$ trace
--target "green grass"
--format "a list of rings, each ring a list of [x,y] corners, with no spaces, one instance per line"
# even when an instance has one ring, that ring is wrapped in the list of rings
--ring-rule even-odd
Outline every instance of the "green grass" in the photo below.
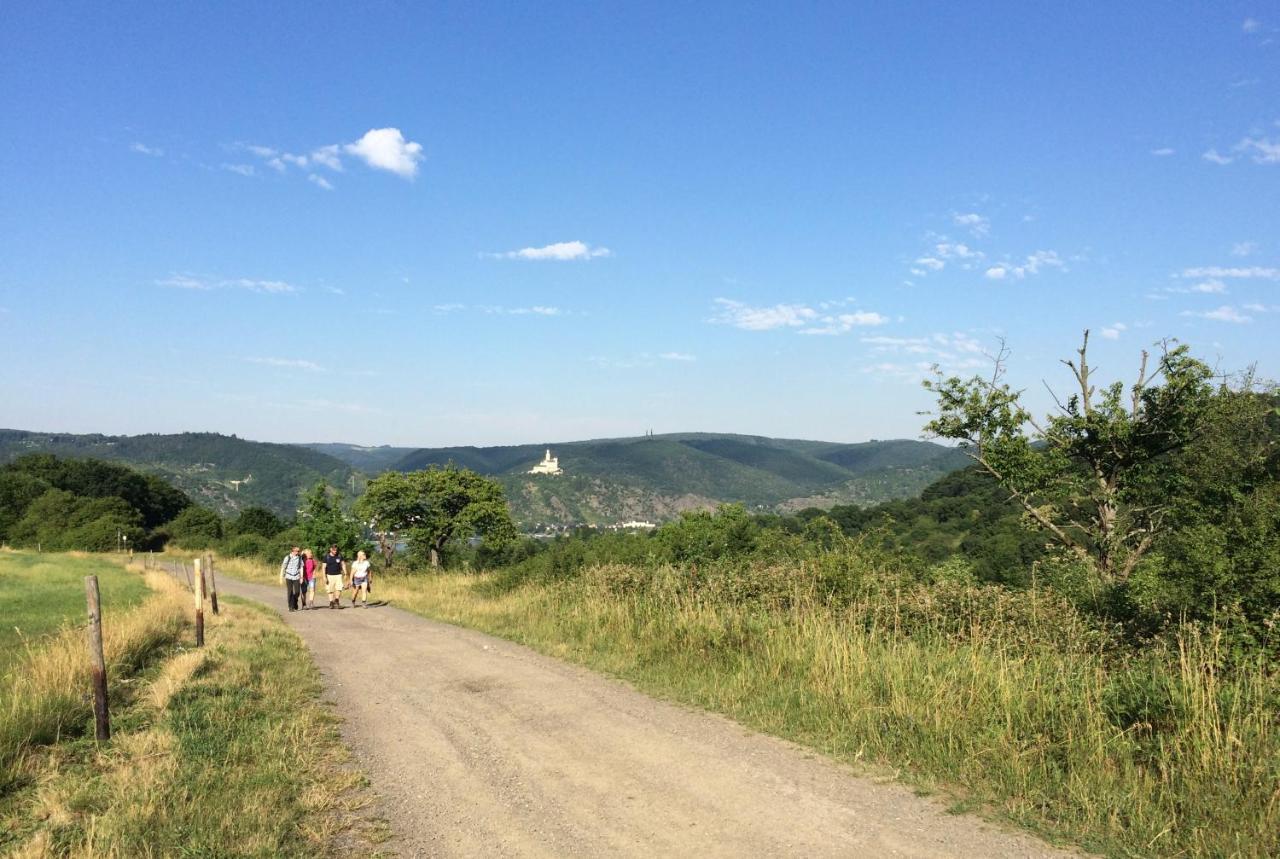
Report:
[[[303,646],[273,611],[229,596],[222,601],[222,615],[208,618],[206,649],[175,651],[164,664],[145,673],[117,711],[112,741],[99,747],[87,738],[58,742],[27,763],[33,777],[19,793],[0,800],[0,852],[73,857],[307,857],[369,854],[385,828],[367,810],[367,782],[348,766],[333,710],[319,701],[320,683],[313,661],[297,658]],[[331,812],[340,804],[341,818]]]
[[[692,588],[687,574],[614,566],[588,571],[584,580],[524,587],[503,594],[483,576],[382,577],[378,597],[422,614],[484,630],[629,680],[651,693],[726,714],[744,724],[809,746],[842,761],[892,771],[919,788],[946,794],[955,810],[976,809],[1043,834],[1115,856],[1271,857],[1280,854],[1280,677],[1262,660],[1222,671],[1225,651],[1215,635],[1189,629],[1165,646],[1134,654],[1094,635],[1057,597],[960,586],[871,591],[840,608],[825,604],[798,590],[782,601],[739,599],[717,591],[715,582]],[[778,567],[755,571],[759,581],[800,582],[803,571]]]
[[[104,623],[115,614],[139,603],[149,591],[139,573],[127,571],[121,564],[101,557],[4,551],[0,553],[0,636],[0,651],[11,654],[25,642],[37,645],[40,639],[58,631],[65,623],[84,624],[86,616],[84,576],[98,575]]]

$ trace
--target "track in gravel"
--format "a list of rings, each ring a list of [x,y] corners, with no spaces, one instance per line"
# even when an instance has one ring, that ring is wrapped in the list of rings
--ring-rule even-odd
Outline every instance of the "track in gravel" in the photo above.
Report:
[[[919,797],[900,786],[877,783],[785,741],[754,733],[726,719],[654,700],[625,684],[480,633],[428,620],[389,606],[286,612],[283,589],[219,578],[219,589],[276,607],[309,646],[344,723],[343,732],[380,799],[377,811],[389,820],[395,837],[384,847],[405,856],[699,856],[1033,857],[1066,855],[1027,835],[1005,832],[972,816],[949,815],[940,803]]]

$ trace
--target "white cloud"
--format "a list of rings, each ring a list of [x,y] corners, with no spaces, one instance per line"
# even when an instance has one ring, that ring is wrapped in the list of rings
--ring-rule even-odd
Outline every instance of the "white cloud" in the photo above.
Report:
[[[527,247],[519,250],[488,255],[497,258],[530,260],[539,261],[550,260],[559,261],[587,260],[611,256],[612,252],[606,247],[592,247],[582,241],[570,241],[550,244],[540,247]]]
[[[1227,292],[1225,283],[1219,279],[1209,279],[1193,285],[1189,289],[1190,292],[1213,294],[1222,293]]]
[[[1253,254],[1258,250],[1258,246],[1257,242],[1247,241],[1233,244],[1230,252],[1232,256],[1245,257]]]
[[[1127,326],[1123,323],[1117,322],[1110,326],[1102,328],[1100,333],[1103,338],[1113,340],[1117,340],[1123,331],[1127,330]]]
[[[245,361],[251,363],[289,369],[300,369],[315,372],[321,371],[325,368],[313,362],[300,359],[292,359],[273,357],[246,357]]]
[[[314,173],[310,173],[307,178],[310,182],[327,191],[331,191],[335,188],[326,178]]]
[[[1235,160],[1231,157],[1222,155],[1217,152],[1216,148],[1211,148],[1202,154],[1202,159],[1218,165],[1224,165],[1231,164]]]
[[[1065,263],[1055,251],[1047,250],[1038,250],[1027,256],[1023,264],[1017,264],[1006,262],[989,267],[984,274],[988,279],[997,280],[1003,280],[1009,277],[1016,279],[1022,279],[1028,276],[1038,275],[1043,269],[1054,268],[1066,270]]]
[[[696,361],[696,356],[688,353],[672,352],[659,353],[658,357],[663,360],[681,362],[691,362]]]
[[[339,157],[341,147],[335,144],[318,148],[311,153],[310,159],[313,163],[321,165],[335,171],[341,172],[343,167]]]
[[[1253,33],[1258,32],[1261,28],[1261,22],[1256,19],[1249,17],[1244,20],[1242,24],[1242,31],[1245,33]]]
[[[136,142],[130,145],[130,150],[136,153],[154,157],[160,157],[164,155],[164,150],[157,147],[150,147],[140,142]]]
[[[1150,154],[1163,157],[1175,154],[1175,149],[1168,147],[1161,147],[1150,151]]]
[[[255,292],[275,294],[293,293],[301,291],[301,287],[281,281],[246,279],[216,279],[183,274],[174,274],[167,278],[155,281],[158,286],[172,288],[207,291],[219,289],[242,289]]]
[[[984,253],[972,249],[963,243],[941,242],[935,245],[935,249],[939,257],[943,259],[959,259],[963,260],[980,259],[984,257]]]
[[[1249,323],[1253,321],[1252,317],[1243,315],[1233,307],[1228,305],[1223,305],[1213,310],[1201,312],[1193,311],[1182,311],[1180,315],[1190,317],[1197,317],[1210,320],[1234,323]]]
[[[535,305],[530,307],[496,308],[494,312],[502,313],[508,315],[517,315],[556,316],[562,315],[563,311],[559,307]]]
[[[422,144],[406,141],[399,128],[389,127],[369,130],[357,142],[343,146],[344,151],[359,158],[371,167],[389,171],[407,179],[416,178],[419,162],[423,159]]]
[[[871,347],[873,354],[915,356],[917,360],[911,363],[877,362],[864,367],[864,372],[904,379],[918,380],[927,377],[935,364],[943,368],[945,372],[957,373],[974,370],[989,365],[989,359],[984,355],[981,342],[962,332],[955,332],[916,337],[869,336],[860,337],[860,342]]]
[[[779,304],[767,307],[752,307],[740,302],[724,298],[717,298],[714,303],[720,306],[710,321],[714,323],[730,325],[744,330],[763,331],[786,327],[800,327],[810,324],[819,318],[819,312],[805,305],[797,304]]]
[[[956,225],[962,226],[967,228],[976,236],[982,237],[988,235],[990,228],[990,222],[988,218],[976,213],[953,213],[953,220]]]
[[[1267,138],[1257,137],[1246,137],[1233,147],[1233,151],[1249,155],[1254,162],[1260,164],[1280,164],[1280,141],[1273,141]]]
[[[922,269],[926,269],[930,271],[939,271],[945,268],[945,262],[939,259],[931,257],[923,257],[915,260],[915,265]]]
[[[1242,306],[1244,310],[1257,313],[1267,313],[1280,312],[1280,306],[1270,306],[1257,303],[1247,303]]]
[[[863,311],[821,317],[819,324],[803,328],[797,333],[808,335],[837,335],[847,333],[857,327],[877,326],[889,323],[889,318],[877,312]]]
[[[452,302],[434,305],[432,309],[436,313],[442,314],[467,311],[469,310],[491,315],[532,316],[550,317],[566,315],[565,311],[556,306],[537,305],[521,307],[510,307],[502,305],[477,305],[471,306],[461,303]]]
[[[222,169],[244,176],[249,177],[256,175],[256,171],[252,165],[242,164],[235,164],[225,163],[221,165]]]
[[[1195,267],[1184,269],[1179,276],[1186,279],[1206,278],[1261,279],[1280,280],[1280,269],[1256,266],[1242,267]]]

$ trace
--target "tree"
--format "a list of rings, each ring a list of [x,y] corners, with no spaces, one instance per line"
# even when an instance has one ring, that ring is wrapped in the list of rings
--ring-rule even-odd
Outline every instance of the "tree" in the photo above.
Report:
[[[208,548],[223,537],[223,519],[214,511],[194,505],[184,510],[167,525],[166,529],[177,546],[190,549]]]
[[[411,551],[428,555],[432,567],[439,567],[441,554],[448,546],[479,536],[488,544],[500,546],[515,538],[516,533],[501,484],[471,470],[449,465],[409,473],[387,472],[369,482],[364,495],[357,501],[356,511],[378,533],[384,556],[390,564],[396,534],[408,536]]]
[[[924,386],[937,397],[937,411],[924,429],[930,436],[963,441],[968,454],[1006,490],[1032,520],[1058,544],[1084,561],[1108,584],[1124,583],[1168,526],[1168,512],[1176,505],[1180,482],[1173,458],[1203,435],[1214,394],[1208,366],[1190,356],[1187,346],[1164,343],[1154,371],[1149,373],[1149,354],[1143,350],[1137,379],[1127,392],[1120,381],[1100,390],[1095,387],[1087,355],[1088,330],[1075,359],[1061,362],[1071,371],[1076,388],[1064,403],[1055,396],[1058,412],[1038,421],[1020,404],[1022,394],[1003,382],[1008,354],[1002,343],[989,378],[945,378],[940,371]]]
[[[306,545],[316,550],[322,551],[335,544],[345,556],[352,557],[359,547],[365,544],[363,530],[358,523],[344,512],[338,502],[337,493],[321,480],[306,494],[299,524]]]
[[[251,506],[243,509],[239,514],[228,526],[227,530],[230,535],[255,535],[267,538],[273,537],[285,530],[289,526],[286,522],[270,510],[262,507]]]

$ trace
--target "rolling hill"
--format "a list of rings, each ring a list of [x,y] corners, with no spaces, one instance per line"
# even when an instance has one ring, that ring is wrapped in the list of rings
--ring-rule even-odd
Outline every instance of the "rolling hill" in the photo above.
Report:
[[[653,436],[517,446],[428,448],[412,451],[390,466],[403,472],[451,462],[500,479],[506,488],[516,520],[526,527],[537,525],[606,524],[629,519],[663,520],[689,509],[706,508],[722,502],[740,502],[759,510],[786,510],[838,504],[868,504],[915,495],[939,477],[968,464],[963,454],[952,448],[909,439],[848,444],[724,434],[682,433]],[[558,458],[565,474],[547,477],[526,474],[549,447]]]
[[[81,435],[0,429],[0,462],[10,461],[28,453],[50,453],[65,457],[92,458],[127,464],[143,472],[158,475],[182,490],[199,503],[227,514],[251,505],[266,507],[284,516],[294,516],[301,493],[322,479],[341,487],[363,479],[351,465],[328,454],[293,445],[256,442],[213,433],[152,434],[133,436]]]

